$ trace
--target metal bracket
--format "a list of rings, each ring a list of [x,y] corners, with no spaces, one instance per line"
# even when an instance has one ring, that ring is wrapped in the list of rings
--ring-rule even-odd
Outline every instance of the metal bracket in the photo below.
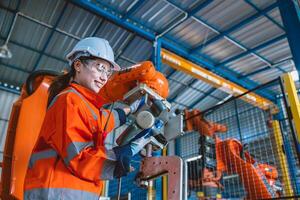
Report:
[[[183,127],[183,116],[184,115],[180,114],[176,116],[170,116],[167,123],[164,128],[164,135],[168,142],[174,139],[183,135],[184,134]]]
[[[141,84],[137,84],[139,85],[137,86],[124,95],[123,99],[129,103],[131,103],[138,99],[144,94],[146,93],[153,97],[154,99],[161,100],[170,111],[171,105],[167,100],[163,98],[152,90],[152,89],[147,86],[146,84],[142,83]]]
[[[182,191],[183,169],[183,162],[181,158],[177,156],[164,156],[160,157],[148,157],[144,158],[142,162],[140,167],[140,171],[138,179],[142,181],[148,181],[159,177],[163,175],[167,174],[168,178],[168,199],[171,200],[181,200],[182,198]]]

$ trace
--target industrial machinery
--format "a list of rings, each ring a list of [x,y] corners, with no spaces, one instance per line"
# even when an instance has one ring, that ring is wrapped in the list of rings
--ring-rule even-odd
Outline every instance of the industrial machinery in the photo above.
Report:
[[[222,178],[222,174],[238,174],[247,192],[246,199],[264,199],[280,197],[280,193],[282,192],[282,186],[278,179],[278,172],[275,167],[267,164],[259,163],[250,154],[247,150],[247,145],[242,145],[237,139],[230,139],[222,140],[216,136],[216,132],[226,132],[226,126],[208,121],[204,118],[199,110],[194,110],[190,112],[185,111],[185,118],[190,119],[187,123],[185,131],[197,131],[199,134],[199,158],[190,160],[187,163],[187,168],[190,169],[188,173],[188,182],[190,190],[196,191],[199,199],[204,199],[211,198],[216,199],[221,198],[221,192],[224,188],[221,183]]]
[[[226,132],[227,128],[226,126],[208,121],[204,118],[199,110],[193,110],[189,112],[185,109],[184,114],[186,121],[185,131],[197,131],[199,134],[199,155],[197,159],[191,159],[187,161],[188,175],[188,182],[190,190],[196,191],[198,197],[203,198],[220,198],[223,187],[221,184],[222,173],[223,169],[223,163],[220,158],[222,153],[217,150],[217,146],[218,146],[215,133],[220,132]]]
[[[151,157],[151,150],[162,148],[167,142],[195,130],[199,133],[199,158],[200,162],[196,160],[189,163],[194,168],[193,173],[188,173],[188,184],[193,190],[197,190],[200,197],[207,198],[218,198],[223,188],[221,184],[222,173],[235,173],[239,174],[246,190],[248,199],[258,199],[278,197],[281,190],[280,184],[278,181],[278,173],[275,167],[265,164],[258,164],[255,160],[243,147],[239,141],[233,139],[229,139],[222,141],[216,136],[216,132],[227,132],[227,127],[223,125],[208,121],[204,118],[199,110],[184,111],[175,113],[171,111],[170,105],[165,99],[168,93],[165,77],[154,75],[157,74],[150,66],[150,62],[145,62],[142,68],[138,65],[132,67],[126,71],[113,77],[110,82],[106,85],[102,91],[110,99],[117,100],[121,100],[129,104],[137,99],[144,98],[146,103],[139,111],[138,113],[131,117],[131,122],[116,142],[120,145],[131,140],[144,130],[151,129],[152,136],[156,137],[152,141],[152,147],[146,149],[146,156],[142,162],[138,179],[138,184],[143,185],[144,181],[148,181],[167,173],[169,179],[168,190],[168,199],[180,199],[184,197],[182,189],[183,176],[182,171],[183,168],[181,159],[175,156],[159,157]],[[116,90],[121,91],[115,94],[107,92]]]
[[[168,83],[165,77],[161,73],[157,72],[151,62],[143,62],[114,75],[99,94],[106,100],[106,103],[111,103],[120,100],[128,104],[139,98],[145,98],[145,105],[136,114],[129,116],[130,122],[126,130],[117,142],[121,145],[129,141],[142,131],[147,130],[151,133],[152,141],[147,147],[149,156],[151,155],[151,151],[160,148],[167,144],[167,141],[182,134],[182,115],[174,116],[170,111],[170,105],[165,99],[168,94]],[[38,71],[30,75],[22,89],[19,99],[14,103],[10,117],[5,145],[3,163],[2,162],[1,189],[1,199],[23,199],[23,186],[29,160],[33,148],[41,128],[46,111],[48,95],[48,89],[56,75],[60,74],[48,71]],[[171,163],[173,169],[175,165],[179,165],[175,168],[176,174],[182,174],[182,161],[179,157],[173,158],[157,158],[157,164],[161,166],[162,160],[170,160],[166,168],[170,168]],[[173,176],[170,180],[174,179],[176,191],[172,190],[173,195],[180,198],[181,194],[181,180],[177,181],[177,176]],[[141,182],[150,180],[154,176],[142,172],[140,178]],[[147,159],[143,162],[146,169],[149,163],[153,164],[152,158]]]
[[[145,103],[135,114],[129,116],[129,122],[127,127],[117,140],[117,145],[123,145],[137,137],[145,131],[148,131],[151,143],[147,145],[144,154],[145,157],[142,162],[140,168],[136,181],[139,186],[149,188],[149,199],[152,199],[151,194],[152,180],[167,173],[169,181],[168,194],[169,199],[177,200],[182,199],[183,163],[181,158],[176,156],[172,156],[152,157],[152,151],[162,149],[167,143],[183,134],[183,114],[176,115],[171,109],[171,105],[166,99],[168,92],[168,83],[165,77],[160,73],[155,70],[151,62],[144,62],[144,63],[133,66],[125,71],[115,75],[104,87],[101,91],[101,96],[114,101],[122,101],[129,105],[138,99],[142,99]],[[115,91],[118,90],[115,94],[109,91]]]
[[[100,94],[108,104],[119,101],[129,105],[140,98],[146,103],[135,113],[130,115],[126,128],[117,140],[119,146],[127,143],[146,131],[152,142],[146,146],[144,155],[137,178],[138,185],[152,189],[152,180],[162,175],[168,175],[168,199],[177,200],[184,198],[183,185],[184,180],[183,171],[183,160],[177,156],[170,156],[152,157],[152,151],[161,149],[170,141],[194,130],[199,132],[200,136],[201,154],[202,161],[197,174],[188,174],[188,183],[195,191],[205,187],[204,196],[219,193],[222,187],[220,183],[222,173],[229,169],[225,158],[229,157],[236,160],[237,164],[234,169],[238,174],[242,174],[247,170],[252,170],[255,176],[247,177],[243,180],[246,189],[251,191],[255,187],[266,187],[267,194],[275,188],[271,185],[277,179],[275,167],[267,166],[273,172],[266,170],[266,165],[258,164],[248,153],[244,152],[244,159],[241,155],[242,147],[238,141],[232,140],[221,141],[214,134],[219,131],[227,131],[225,126],[206,121],[198,110],[175,114],[170,103],[166,101],[168,94],[168,81],[161,73],[157,72],[151,62],[146,61],[133,66],[114,75],[106,85],[101,89]],[[2,166],[1,187],[1,199],[23,199],[23,184],[30,155],[40,130],[46,110],[47,100],[48,95],[47,90],[57,73],[44,71],[31,74],[23,88],[19,99],[14,103],[9,122]],[[245,179],[257,178],[257,182],[249,182]],[[202,179],[199,185],[195,184],[198,179]],[[225,153],[218,150],[222,148],[226,149]],[[261,198],[274,196],[270,195]]]
[[[9,121],[4,149],[1,178],[1,186],[0,195],[1,199],[23,199],[23,186],[30,155],[37,139],[46,112],[48,92],[47,91],[49,86],[53,79],[53,77],[58,75],[58,73],[47,71],[39,71],[30,75],[26,83],[22,89],[20,97],[13,105]]]

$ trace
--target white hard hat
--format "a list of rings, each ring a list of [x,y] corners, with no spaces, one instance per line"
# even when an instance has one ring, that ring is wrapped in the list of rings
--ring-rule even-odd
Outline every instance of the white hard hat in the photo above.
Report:
[[[68,53],[66,57],[69,62],[71,66],[73,62],[80,57],[85,56],[91,56],[99,58],[105,60],[110,63],[113,68],[113,70],[118,71],[120,70],[120,66],[114,61],[114,54],[112,49],[107,40],[101,38],[95,37],[88,37],[81,40],[74,46],[73,50],[69,53]]]

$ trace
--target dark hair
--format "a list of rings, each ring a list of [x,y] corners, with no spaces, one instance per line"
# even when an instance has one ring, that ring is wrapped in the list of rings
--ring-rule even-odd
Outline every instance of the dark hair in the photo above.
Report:
[[[72,79],[75,76],[76,72],[73,64],[72,63],[71,70],[67,73],[56,77],[50,86],[48,90],[48,94],[49,93],[47,105],[49,106],[54,97],[66,88],[68,87]],[[93,61],[94,57],[81,57],[77,59],[79,60],[84,64],[88,64],[92,59]]]

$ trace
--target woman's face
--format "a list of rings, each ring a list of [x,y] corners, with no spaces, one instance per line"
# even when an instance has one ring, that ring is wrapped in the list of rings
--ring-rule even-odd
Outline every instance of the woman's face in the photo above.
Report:
[[[74,62],[74,67],[76,71],[76,76],[75,74],[74,81],[75,81],[81,85],[91,90],[96,93],[98,93],[103,86],[105,85],[112,74],[112,71],[110,63],[104,60],[98,59],[92,59],[94,60],[84,61],[82,62],[78,60]]]

